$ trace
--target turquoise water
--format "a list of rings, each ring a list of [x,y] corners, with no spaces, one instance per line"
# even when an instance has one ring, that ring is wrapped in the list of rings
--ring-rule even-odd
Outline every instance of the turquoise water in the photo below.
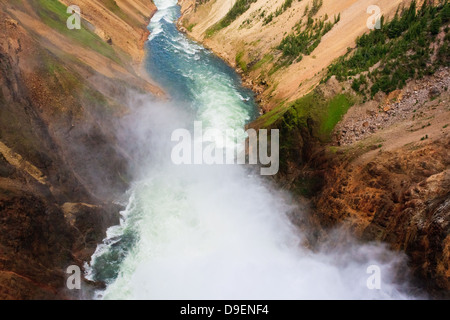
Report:
[[[179,6],[173,5],[175,1],[157,1],[160,8],[151,21],[149,28],[151,32],[150,40],[147,44],[148,53],[147,68],[152,77],[162,86],[177,103],[185,103],[196,114],[195,118],[202,121],[205,127],[209,126],[217,129],[238,128],[243,128],[246,123],[255,118],[257,109],[253,99],[253,95],[251,91],[242,87],[238,75],[227,65],[208,50],[190,40],[178,31],[174,23],[178,19],[180,12]]]
[[[204,125],[221,130],[242,128],[256,116],[257,109],[251,92],[242,87],[236,73],[210,52],[178,32],[174,24],[179,15],[177,0],[155,0],[158,9],[149,26],[151,33],[147,46],[148,53],[146,65],[151,76],[168,92],[172,99],[169,104],[155,105],[149,102],[149,109],[153,110],[148,117],[137,115],[131,124],[140,134],[139,154],[149,154],[147,161],[140,162],[139,174],[128,194],[128,206],[122,213],[121,224],[110,228],[106,239],[99,245],[88,267],[88,278],[106,282],[107,289],[97,292],[97,298],[112,299],[262,299],[405,298],[393,283],[390,268],[401,259],[379,246],[351,246],[347,251],[336,254],[312,253],[301,246],[302,236],[286,217],[295,208],[288,194],[276,191],[276,187],[268,185],[261,177],[252,175],[242,166],[234,165],[212,166],[176,166],[171,163],[166,151],[170,145],[170,136],[158,132],[179,124],[191,128],[193,120],[202,121]],[[368,265],[379,265],[383,273],[382,290],[369,290],[366,285]],[[153,138],[145,143],[146,130],[139,127],[149,127]]]

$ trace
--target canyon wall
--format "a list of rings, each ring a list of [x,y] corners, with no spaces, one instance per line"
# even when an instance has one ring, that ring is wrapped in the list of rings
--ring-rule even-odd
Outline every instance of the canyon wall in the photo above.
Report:
[[[264,112],[269,111],[282,103],[291,102],[309,92],[318,84],[325,74],[327,66],[335,59],[345,54],[348,47],[354,47],[356,38],[368,31],[367,21],[370,16],[367,12],[367,8],[372,5],[378,6],[386,17],[392,16],[400,4],[407,4],[411,1],[405,0],[364,0],[324,1],[312,18],[322,17],[328,15],[329,21],[340,15],[340,21],[327,33],[323,37],[314,52],[291,64],[285,68],[275,69],[274,64],[281,54],[276,48],[285,35],[291,33],[301,20],[306,21],[308,17],[308,10],[312,8],[313,0],[291,1],[291,6],[276,17],[274,13],[282,7],[285,0],[263,0],[251,1],[250,8],[240,15],[227,26],[212,35],[208,35],[207,31],[224,17],[237,1],[233,0],[210,0],[200,5],[197,0],[180,0],[183,16],[180,20],[180,24],[192,38],[203,43],[230,64],[239,68],[244,74],[244,82],[258,93],[259,102]],[[235,60],[238,55],[245,64],[245,73]],[[265,19],[271,14],[274,16],[270,22],[266,23]]]
[[[70,1],[42,0],[0,1],[0,267],[0,299],[29,299],[82,298],[77,290],[71,291],[65,290],[66,268],[70,265],[83,266],[83,261],[88,261],[96,246],[104,238],[106,227],[118,222],[120,207],[112,202],[127,189],[129,157],[121,148],[115,132],[115,122],[127,109],[126,95],[127,91],[150,92],[159,97],[164,94],[140,72],[140,63],[144,55],[143,45],[148,35],[147,25],[156,8],[151,1],[139,0],[102,1],[90,0]],[[69,16],[66,5],[77,5],[81,10],[81,29],[68,30],[66,23]]]

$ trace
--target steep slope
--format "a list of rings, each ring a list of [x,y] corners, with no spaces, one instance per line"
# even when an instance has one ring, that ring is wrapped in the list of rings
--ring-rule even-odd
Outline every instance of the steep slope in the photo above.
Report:
[[[322,164],[316,168],[323,173],[323,187],[314,200],[316,210],[314,217],[324,229],[339,225],[344,226],[359,238],[370,241],[383,241],[389,243],[393,249],[405,251],[410,258],[410,265],[423,286],[438,297],[449,297],[450,281],[449,249],[450,245],[450,105],[450,93],[444,89],[450,85],[450,69],[444,67],[434,75],[408,82],[405,88],[383,99],[383,110],[371,103],[353,106],[338,125],[333,146],[328,146],[322,154]]]
[[[249,8],[241,14],[236,16],[229,25],[210,35],[207,32],[225,16],[237,1],[223,0],[210,0],[203,4],[195,6],[196,0],[180,0],[183,14],[179,24],[190,30],[188,34],[197,40],[201,41],[233,66],[237,65],[236,56],[241,62],[240,68],[244,67],[246,83],[260,94],[261,106],[265,113],[281,103],[291,102],[309,92],[318,84],[325,74],[327,66],[335,59],[346,53],[348,47],[354,47],[356,38],[369,30],[367,26],[367,21],[371,15],[367,13],[368,6],[377,5],[386,17],[392,16],[400,4],[407,4],[411,1],[403,0],[373,0],[318,1],[317,9],[313,10],[315,1],[311,0],[294,1],[276,0],[240,1],[250,3]],[[327,16],[326,21],[334,23],[335,19],[340,16],[340,20],[325,34],[321,36],[319,45],[308,55],[304,55],[301,61],[295,61],[281,68],[277,62],[282,61],[282,51],[277,48],[285,36],[292,33],[300,22],[305,25],[308,19],[323,19]],[[270,14],[274,17],[268,23],[264,22]],[[292,3],[286,9],[282,9],[285,2]],[[277,10],[282,12],[276,17]]]
[[[70,16],[64,3],[56,0],[34,1],[10,1],[0,0],[0,230],[0,298],[14,299],[59,298],[79,297],[76,292],[64,291],[67,265],[81,265],[92,253],[97,243],[103,238],[106,227],[117,221],[119,208],[111,202],[127,188],[127,176],[128,158],[118,143],[114,128],[115,119],[126,110],[126,91],[132,90],[162,95],[160,90],[139,75],[138,64],[143,56],[143,42],[148,32],[145,26],[155,9],[151,2],[137,0],[111,1],[76,1],[81,8],[82,26],[80,30],[68,30],[66,20]]]

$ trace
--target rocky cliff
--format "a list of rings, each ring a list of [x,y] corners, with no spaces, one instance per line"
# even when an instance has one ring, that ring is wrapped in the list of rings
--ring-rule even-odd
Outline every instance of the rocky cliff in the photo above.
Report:
[[[80,1],[34,0],[12,1],[0,0],[0,245],[0,299],[83,298],[74,292],[65,291],[66,267],[73,264],[81,267],[104,236],[106,227],[118,221],[119,207],[111,202],[127,188],[127,156],[122,150],[115,135],[114,120],[126,110],[125,91],[130,90],[153,92],[156,96],[163,93],[140,74],[139,63],[143,57],[143,43],[148,34],[146,26],[155,9],[151,2],[142,0]],[[69,16],[66,5],[77,5],[81,10],[81,29],[69,30],[65,24]]]

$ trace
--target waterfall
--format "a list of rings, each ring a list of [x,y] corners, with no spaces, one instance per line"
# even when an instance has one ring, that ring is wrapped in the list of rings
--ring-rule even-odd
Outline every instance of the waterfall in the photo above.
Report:
[[[240,165],[174,165],[170,160],[171,130],[182,127],[192,129],[193,121],[201,121],[203,125],[221,130],[242,128],[257,115],[257,110],[251,92],[241,86],[239,78],[234,71],[207,50],[178,32],[174,23],[180,15],[176,0],[155,0],[158,10],[151,21],[146,64],[150,74],[173,98],[168,104],[149,101],[128,117],[129,130],[133,131],[135,148],[141,159],[137,168],[138,176],[129,192],[127,209],[122,212],[121,224],[110,228],[106,239],[99,245],[88,267],[88,278],[104,281],[108,286],[97,294],[97,298],[111,299],[342,299],[409,298],[395,282],[392,268],[402,263],[402,257],[389,251],[380,245],[349,245],[335,253],[312,252],[302,246],[302,234],[290,222],[287,214],[296,209],[291,197]],[[368,288],[369,266],[376,266],[381,273],[381,288]]]

